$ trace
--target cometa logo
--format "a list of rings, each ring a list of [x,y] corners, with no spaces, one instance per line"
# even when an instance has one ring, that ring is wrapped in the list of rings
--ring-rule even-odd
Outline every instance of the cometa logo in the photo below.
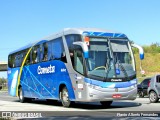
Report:
[[[45,74],[54,73],[55,71],[55,66],[50,65],[49,67],[44,67],[38,66],[37,71],[38,74]]]
[[[112,82],[118,82],[122,81],[122,79],[111,79]]]

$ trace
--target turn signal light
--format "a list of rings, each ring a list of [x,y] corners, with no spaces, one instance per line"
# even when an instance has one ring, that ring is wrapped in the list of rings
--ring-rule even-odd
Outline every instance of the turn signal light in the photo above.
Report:
[[[84,40],[87,45],[89,45],[89,40],[90,38],[89,37],[85,37],[85,39]]]

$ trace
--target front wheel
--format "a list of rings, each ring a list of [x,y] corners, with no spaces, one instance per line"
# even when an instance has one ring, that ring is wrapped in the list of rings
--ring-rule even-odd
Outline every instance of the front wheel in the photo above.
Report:
[[[149,98],[151,103],[154,103],[158,102],[159,99],[155,91],[151,91],[149,94]]]
[[[113,101],[100,101],[100,102],[103,107],[107,107],[111,106],[111,105]]]
[[[71,102],[69,98],[69,94],[67,88],[65,87],[63,87],[60,94],[60,98],[63,106],[66,107],[70,107],[71,106]]]

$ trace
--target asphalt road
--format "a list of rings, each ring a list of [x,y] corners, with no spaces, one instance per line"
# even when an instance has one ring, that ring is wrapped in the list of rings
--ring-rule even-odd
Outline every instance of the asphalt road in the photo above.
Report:
[[[50,101],[50,102],[43,100],[35,100],[28,103],[20,103],[17,97],[15,97],[9,96],[7,92],[4,92],[0,91],[0,111],[3,112],[11,112],[13,117],[19,117],[16,115],[19,115],[23,117],[27,117],[29,116],[23,116],[32,113],[36,114],[35,116],[31,115],[29,118],[35,117],[44,118],[52,118],[56,116],[56,119],[62,119],[64,118],[66,120],[66,116],[72,116],[72,120],[82,119],[81,116],[85,120],[85,119],[90,120],[90,118],[99,119],[100,116],[102,118],[101,119],[118,117],[121,118],[127,117],[128,119],[135,117],[148,117],[148,115],[151,115],[155,117],[160,114],[160,102],[156,103],[150,103],[149,99],[147,97],[145,98],[137,98],[136,100],[132,101],[114,101],[111,106],[112,107],[106,108],[102,107],[100,103],[77,103],[73,105],[75,106],[68,108],[64,108],[61,104],[60,102]]]

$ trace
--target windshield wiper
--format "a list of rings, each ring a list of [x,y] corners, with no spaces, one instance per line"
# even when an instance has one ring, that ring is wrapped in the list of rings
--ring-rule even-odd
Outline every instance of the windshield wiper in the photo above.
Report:
[[[128,82],[129,78],[127,72],[124,67],[122,63],[121,63],[119,59],[117,63],[121,68],[121,70],[122,70],[124,74],[127,79]]]
[[[112,65],[113,65],[113,60],[111,58],[108,65],[108,62],[106,62],[106,68],[109,68],[107,69],[106,70],[106,80],[108,76],[108,75]]]

